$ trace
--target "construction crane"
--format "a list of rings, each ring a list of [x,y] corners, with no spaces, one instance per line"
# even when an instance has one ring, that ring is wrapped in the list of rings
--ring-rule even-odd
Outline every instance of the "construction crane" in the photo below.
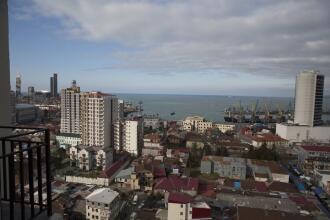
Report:
[[[259,99],[257,99],[255,103],[252,104],[252,119],[255,120],[256,116],[259,103]]]

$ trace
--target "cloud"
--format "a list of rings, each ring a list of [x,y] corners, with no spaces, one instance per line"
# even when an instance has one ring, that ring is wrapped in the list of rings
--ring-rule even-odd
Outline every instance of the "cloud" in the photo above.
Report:
[[[116,0],[33,0],[33,8],[30,13],[57,19],[62,23],[59,29],[63,30],[72,37],[91,41],[120,44],[124,49],[117,51],[109,51],[110,55],[109,59],[116,60],[116,64],[110,68],[149,72],[155,74],[182,73],[188,73],[192,72],[230,74],[241,73],[254,74],[273,77],[291,77],[301,70],[313,68],[321,70],[325,75],[330,76],[330,0],[277,0],[271,1],[251,0]]]

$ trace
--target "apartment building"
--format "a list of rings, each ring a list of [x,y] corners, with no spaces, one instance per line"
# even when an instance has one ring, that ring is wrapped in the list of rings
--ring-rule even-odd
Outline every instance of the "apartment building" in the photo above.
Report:
[[[186,194],[174,192],[169,194],[168,199],[168,219],[175,220],[182,220],[203,219],[205,220],[212,219],[211,214],[211,208],[204,202],[194,202],[192,197]]]
[[[76,146],[80,144],[81,144],[81,139],[80,134],[68,133],[61,133],[57,135],[56,136],[56,141],[62,146]]]
[[[211,129],[213,127],[213,123],[211,122],[201,121],[203,122],[199,122],[197,123],[197,127],[196,131],[199,133],[205,133],[207,129]]]
[[[111,149],[109,148],[105,148],[94,146],[89,146],[77,145],[79,146],[74,146],[70,147],[69,151],[69,155],[71,163],[71,166],[75,166],[78,167],[82,170],[86,171],[93,170],[97,169],[104,170],[112,164],[113,160],[113,153]]]
[[[234,179],[245,179],[246,177],[246,172],[247,168],[246,163],[246,159],[240,158],[229,157],[213,156],[205,156],[202,158],[201,165],[201,173],[216,173],[220,175],[218,176],[225,177],[226,177]]]
[[[112,127],[113,123],[117,118],[115,111],[119,108],[114,108],[113,104],[117,98],[112,95],[99,92],[88,92],[81,94],[81,101],[80,124],[82,143],[83,145],[94,146],[111,147],[113,146],[113,142]]]
[[[116,219],[121,210],[121,201],[119,193],[110,189],[111,188],[100,188],[91,193],[90,195],[86,197],[86,219],[89,220],[93,220],[112,219]]]
[[[144,119],[143,123],[145,128],[157,129],[160,127],[160,118],[158,116],[150,115],[146,115],[148,116],[144,116]]]
[[[142,156],[146,156],[149,155],[156,156],[163,155],[164,151],[164,146],[161,145],[160,140],[161,142],[161,137],[159,134],[155,133],[152,133],[144,135],[143,142]]]
[[[183,124],[183,130],[188,131],[197,131],[197,126],[199,122],[203,122],[204,120],[204,118],[199,116],[188,116],[190,117],[186,117],[182,124]]]
[[[235,126],[236,128],[235,124],[231,123],[214,123],[213,126],[214,127],[219,129],[222,133],[226,133],[226,132],[235,130]]]
[[[318,170],[330,170],[330,146],[314,146],[310,145],[312,146],[300,146],[298,149],[298,164],[301,169],[308,173],[313,171],[317,169]]]
[[[66,89],[62,89],[61,92],[61,127],[60,129],[61,133],[69,133],[80,134],[80,87],[74,86],[76,87],[71,87]]]
[[[142,148],[143,144],[143,119],[141,118],[136,118],[136,119],[124,121],[123,128],[123,134],[122,132],[123,138],[123,142],[122,140],[123,146],[123,150],[124,150],[131,154],[136,155],[140,155],[141,153]]]

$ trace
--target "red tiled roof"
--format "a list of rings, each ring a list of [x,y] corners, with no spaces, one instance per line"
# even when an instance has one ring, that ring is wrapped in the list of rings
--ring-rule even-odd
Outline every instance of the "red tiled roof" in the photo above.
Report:
[[[257,181],[255,183],[255,187],[258,192],[268,192],[267,186],[266,186],[265,182],[261,182]]]
[[[192,208],[192,219],[209,219],[207,218],[211,219],[211,209],[209,208]]]
[[[193,201],[193,197],[191,197],[191,196],[184,193],[172,192],[171,192],[168,198],[168,202],[171,203],[185,204],[189,203]]]
[[[154,167],[153,170],[153,174],[155,178],[162,177],[166,177],[166,173],[165,168],[161,167]]]
[[[124,164],[129,158],[129,156],[124,154],[119,160],[114,163],[109,167],[104,170],[100,175],[101,178],[109,178],[117,172]]]
[[[173,191],[188,190],[198,190],[198,179],[194,178],[189,178],[191,177],[186,178],[182,178],[176,175],[172,175],[167,178],[163,178],[156,182],[155,189],[168,191],[169,192]]]
[[[330,152],[330,146],[302,146],[300,147],[307,151],[311,151],[326,152]]]
[[[256,135],[246,134],[244,135],[245,137],[255,141],[258,142],[273,142],[286,141],[286,140],[277,135],[267,133],[265,134],[260,134]]]

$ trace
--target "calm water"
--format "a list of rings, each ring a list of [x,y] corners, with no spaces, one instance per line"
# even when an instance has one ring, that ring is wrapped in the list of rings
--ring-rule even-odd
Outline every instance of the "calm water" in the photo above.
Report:
[[[131,102],[135,105],[138,105],[139,101],[143,101],[144,114],[158,114],[162,119],[171,120],[178,120],[183,119],[187,116],[192,115],[199,115],[204,117],[209,120],[216,121],[223,121],[224,109],[230,106],[234,106],[238,107],[240,101],[242,106],[250,108],[259,99],[259,109],[264,110],[266,103],[269,109],[276,109],[280,108],[285,110],[291,107],[293,110],[294,102],[294,98],[272,97],[253,97],[231,96],[222,96],[200,95],[164,95],[156,94],[158,95],[148,94],[117,94],[120,99]],[[328,96],[325,100],[325,108],[330,107],[330,99]],[[323,119],[330,120],[330,116],[326,115]],[[172,116],[169,114],[174,111],[176,114]]]

